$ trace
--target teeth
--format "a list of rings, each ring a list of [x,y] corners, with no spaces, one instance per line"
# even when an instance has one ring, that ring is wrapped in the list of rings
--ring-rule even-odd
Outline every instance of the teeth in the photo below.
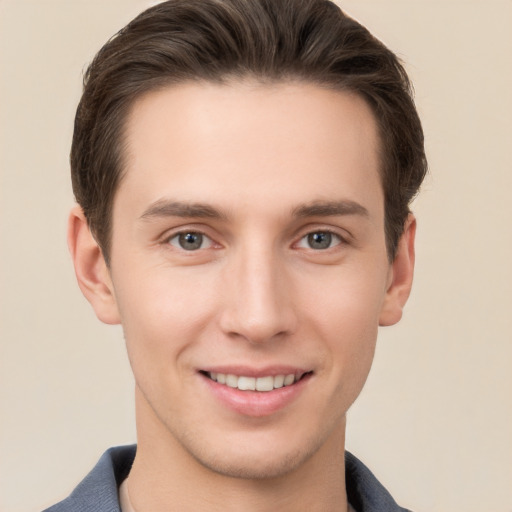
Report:
[[[266,377],[261,377],[256,379],[255,386],[257,391],[270,391],[274,389],[274,377],[270,376]]]
[[[273,386],[275,388],[279,388],[283,387],[284,383],[285,377],[284,375],[279,375],[274,377],[274,381]]]
[[[255,390],[256,388],[256,379],[252,377],[247,377],[241,376],[239,377],[238,378],[238,389],[243,390]]]
[[[229,374],[227,375],[226,376],[226,384],[228,387],[237,388],[238,386],[238,377],[234,375],[230,374]]]
[[[293,384],[296,381],[295,374],[282,375],[259,377],[238,376],[231,374],[226,374],[211,372],[207,375],[213,380],[221,384],[224,384],[232,388],[237,388],[240,390],[246,390],[269,391]]]
[[[295,379],[293,374],[289,375],[286,375],[284,379],[284,386],[289,386],[287,385],[293,384],[293,383]]]

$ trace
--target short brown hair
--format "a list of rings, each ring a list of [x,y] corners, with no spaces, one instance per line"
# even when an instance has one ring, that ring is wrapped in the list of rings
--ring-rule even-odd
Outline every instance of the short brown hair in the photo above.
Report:
[[[392,260],[409,211],[410,202],[418,190],[427,170],[422,128],[414,103],[409,79],[397,57],[361,25],[343,13],[334,3],[324,0],[169,0],[144,11],[103,46],[90,65],[84,77],[84,91],[76,113],[71,155],[71,168],[74,193],[108,262],[112,224],[112,207],[115,193],[123,176],[123,131],[126,118],[135,99],[145,92],[191,79],[218,82],[239,77],[276,81],[297,80],[357,93],[366,100],[372,109],[380,131],[382,168],[381,175],[385,201],[385,226],[388,257]]]

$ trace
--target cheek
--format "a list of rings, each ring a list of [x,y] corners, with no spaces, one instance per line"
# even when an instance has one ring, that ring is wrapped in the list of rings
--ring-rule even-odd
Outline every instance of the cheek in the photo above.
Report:
[[[301,296],[307,300],[300,308],[309,314],[312,321],[316,319],[322,326],[322,328],[330,331],[330,336],[338,334],[340,341],[357,344],[362,340],[373,339],[376,335],[379,318],[385,296],[387,274],[384,270],[372,269],[372,265],[358,265],[354,264],[343,268],[337,268],[330,272],[330,276],[311,276],[307,279],[302,281],[302,291]],[[372,262],[373,267],[377,267],[376,262]],[[317,285],[322,282],[322,286]]]
[[[370,370],[375,350],[380,312],[384,296],[385,278],[382,273],[359,273],[354,269],[343,276],[341,271],[321,293],[311,294],[309,308],[302,308],[309,313],[310,324],[323,341],[323,345],[326,350],[325,367],[332,380],[332,384],[343,398],[346,408],[356,398],[364,384]]]
[[[327,371],[334,391],[331,405],[334,410],[346,412],[358,397],[369,375],[375,352],[378,327],[374,318],[369,318],[368,313],[364,308],[358,308],[352,306],[341,311],[337,310],[332,312],[337,318],[336,323],[337,327],[336,331],[331,333],[329,340],[329,356],[327,360]]]
[[[188,272],[174,272],[170,269],[160,268],[145,272],[138,276],[131,274],[129,279],[124,275],[119,275],[117,281],[123,285],[116,288],[115,283],[116,297],[120,313],[129,356],[134,368],[151,364],[153,373],[159,366],[165,371],[171,363],[198,340],[200,331],[208,324],[214,312],[212,307],[215,303],[215,291],[204,275],[192,277]]]
[[[328,336],[331,359],[334,374],[344,386],[352,385],[356,389],[360,389],[364,383],[371,366],[374,354],[378,329],[378,321],[377,308],[373,308],[367,303],[357,301],[354,297],[345,296],[346,305],[340,304],[327,310],[327,314],[330,319],[328,328],[330,332]]]

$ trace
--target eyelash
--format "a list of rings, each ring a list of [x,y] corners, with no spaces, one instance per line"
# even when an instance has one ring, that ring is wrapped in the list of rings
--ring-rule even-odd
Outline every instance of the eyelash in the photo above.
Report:
[[[301,237],[296,245],[301,248],[322,252],[347,243],[346,239],[339,234],[331,230],[327,229],[318,229],[316,230],[310,231]],[[311,241],[310,236],[319,235],[328,235],[328,241],[329,243],[327,247],[315,248],[311,247]],[[305,241],[306,244],[310,244],[307,247],[301,246],[301,244]],[[333,246],[332,243],[336,240],[337,241]]]
[[[177,249],[182,250],[188,252],[194,252],[200,249],[208,249],[212,247],[215,243],[209,236],[202,232],[198,230],[185,230],[173,234],[165,239],[165,243],[171,245]],[[199,237],[201,238],[199,247],[187,249],[180,244],[180,237],[185,237],[189,235]],[[206,240],[208,243],[208,247],[201,247]],[[173,239],[177,241],[176,245],[172,243]]]
[[[170,245],[178,250],[190,253],[213,248],[216,244],[212,238],[200,230],[189,229],[176,232],[164,239],[163,243]],[[301,236],[299,240],[292,245],[301,249],[310,250],[317,252],[323,252],[341,245],[348,244],[347,240],[338,233],[329,229],[317,229],[308,232]],[[193,247],[188,249],[182,246],[180,238],[188,235],[200,237],[199,246]],[[312,240],[308,238],[316,235],[327,235],[328,239],[328,246],[319,248],[310,247]],[[209,246],[204,247],[205,241]]]

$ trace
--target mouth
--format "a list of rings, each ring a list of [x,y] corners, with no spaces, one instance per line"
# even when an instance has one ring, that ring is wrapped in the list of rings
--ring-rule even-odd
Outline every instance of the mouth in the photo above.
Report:
[[[219,402],[232,411],[245,418],[251,417],[256,418],[271,417],[276,413],[284,410],[303,395],[311,382],[314,372],[299,369],[288,366],[284,366],[262,369],[241,366],[239,367],[222,367],[198,370],[206,386]]]
[[[200,373],[213,381],[230,388],[237,389],[241,391],[249,391],[268,392],[285,387],[291,386],[313,373],[311,371],[294,373],[287,373],[254,377],[255,376],[238,375],[227,373],[200,371]]]

